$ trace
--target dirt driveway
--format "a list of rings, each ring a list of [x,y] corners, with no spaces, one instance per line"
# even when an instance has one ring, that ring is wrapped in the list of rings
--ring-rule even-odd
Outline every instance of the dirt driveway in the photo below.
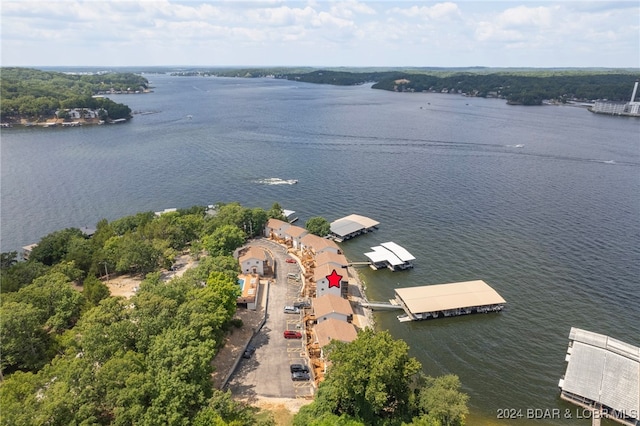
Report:
[[[134,295],[143,279],[143,277],[139,275],[121,275],[106,281],[105,283],[109,289],[112,296],[121,296],[127,298],[129,298]],[[164,271],[161,275],[161,279],[166,282],[172,279],[172,278],[182,276],[185,271],[197,265],[198,262],[189,255],[182,255],[177,257],[174,263],[179,266],[173,271]]]

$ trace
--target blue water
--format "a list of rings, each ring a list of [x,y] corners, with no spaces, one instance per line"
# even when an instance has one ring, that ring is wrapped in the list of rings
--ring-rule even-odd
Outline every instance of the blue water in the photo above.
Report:
[[[400,94],[359,87],[330,87],[267,79],[225,79],[147,75],[156,87],[152,94],[112,96],[138,113],[129,124],[61,129],[3,129],[1,135],[0,250],[13,250],[37,241],[47,233],[69,226],[92,226],[102,218],[113,219],[136,212],[235,201],[251,207],[270,207],[274,201],[298,213],[301,225],[313,215],[332,220],[355,212],[379,220],[381,229],[342,244],[349,259],[365,260],[363,253],[382,242],[395,241],[416,256],[415,269],[403,272],[360,270],[371,300],[387,301],[398,287],[483,279],[509,302],[505,311],[498,314],[399,324],[393,312],[376,314],[377,327],[406,340],[428,374],[457,373],[471,398],[471,424],[511,424],[495,420],[497,409],[573,408],[559,401],[557,383],[566,368],[565,355],[569,330],[574,325],[640,346],[640,120],[596,115],[576,107],[515,107],[498,100],[438,94]],[[258,182],[269,177],[300,180],[297,185],[267,185]],[[521,420],[517,424],[567,424],[567,419]]]

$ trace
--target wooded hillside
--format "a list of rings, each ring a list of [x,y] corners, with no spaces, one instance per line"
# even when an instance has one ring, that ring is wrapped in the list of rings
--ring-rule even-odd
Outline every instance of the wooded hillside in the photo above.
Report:
[[[53,117],[57,110],[75,108],[104,109],[110,119],[130,118],[131,111],[128,106],[114,102],[107,98],[93,98],[94,95],[103,94],[111,92],[128,92],[143,91],[148,89],[148,82],[146,78],[132,73],[114,73],[83,75],[69,74],[25,68],[12,67],[0,69],[0,94],[2,101],[0,108],[0,116],[3,122],[17,122],[21,117],[34,121]]]

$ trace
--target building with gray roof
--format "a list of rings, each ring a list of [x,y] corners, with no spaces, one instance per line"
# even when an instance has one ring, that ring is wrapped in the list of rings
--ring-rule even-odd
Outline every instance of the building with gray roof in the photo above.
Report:
[[[640,425],[640,348],[631,345],[607,336],[572,327],[569,336],[570,341],[566,357],[567,369],[563,379],[559,383],[561,398],[580,406],[594,411],[594,416],[607,417],[626,425],[635,426]]]

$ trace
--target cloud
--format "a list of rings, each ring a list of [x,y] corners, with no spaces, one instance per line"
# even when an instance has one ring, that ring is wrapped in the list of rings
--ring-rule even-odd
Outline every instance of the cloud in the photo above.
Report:
[[[432,6],[419,6],[415,5],[407,8],[395,7],[390,10],[389,13],[400,15],[411,18],[419,18],[431,20],[440,20],[459,17],[460,15],[460,10],[456,4],[451,2],[447,2],[445,3],[438,3]]]
[[[74,63],[101,64],[105,57],[132,64],[172,64],[177,56],[185,64],[203,64],[203,51],[210,53],[205,57],[234,64],[255,63],[256,57],[296,65],[305,65],[297,61],[313,58],[316,63],[342,65],[392,65],[396,63],[445,66],[467,60],[469,65],[478,65],[477,58],[489,58],[496,63],[482,64],[500,66],[503,57],[494,54],[501,50],[526,50],[527,55],[517,55],[518,60],[531,61],[520,66],[551,66],[554,59],[548,52],[558,52],[562,61],[580,66],[612,66],[612,51],[622,58],[616,63],[637,66],[639,59],[637,44],[639,5],[635,2],[557,2],[550,0],[539,3],[509,1],[481,2],[472,1],[428,3],[415,0],[394,1],[322,0],[281,1],[165,0],[98,1],[90,0],[2,0],[0,33],[2,42],[2,62],[12,64],[58,64],[73,58]],[[106,57],[105,52],[117,52]]]

